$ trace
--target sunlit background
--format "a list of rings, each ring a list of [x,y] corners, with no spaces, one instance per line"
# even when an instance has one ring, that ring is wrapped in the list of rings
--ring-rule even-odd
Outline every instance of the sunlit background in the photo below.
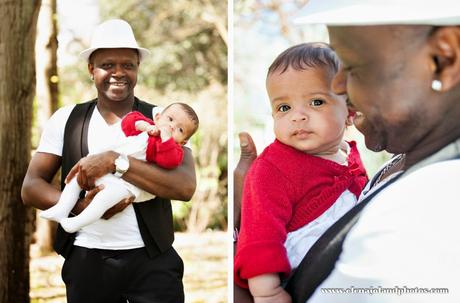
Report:
[[[226,245],[227,211],[227,2],[215,0],[178,0],[174,1],[158,0],[154,1],[132,0],[82,0],[78,1],[58,0],[43,0],[37,27],[36,59],[37,65],[37,92],[34,104],[34,118],[32,144],[33,148],[37,147],[44,123],[57,108],[70,104],[84,102],[95,98],[97,94],[87,70],[87,64],[77,56],[84,49],[89,47],[92,33],[98,24],[109,19],[120,18],[129,22],[133,28],[138,44],[150,50],[153,54],[141,63],[138,82],[134,92],[138,98],[160,106],[179,101],[191,105],[197,112],[200,119],[200,128],[191,140],[196,167],[198,188],[191,202],[173,201],[176,240],[174,245],[184,259],[185,265],[184,282],[187,302],[226,302],[227,292],[227,249]],[[60,276],[60,268],[63,260],[51,251],[50,243],[53,236],[48,222],[37,218],[37,230],[32,248],[31,271],[31,302],[63,302],[65,292]]]

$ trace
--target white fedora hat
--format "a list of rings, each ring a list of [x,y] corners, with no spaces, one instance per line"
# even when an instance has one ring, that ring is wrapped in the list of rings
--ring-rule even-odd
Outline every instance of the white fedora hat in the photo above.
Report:
[[[298,24],[305,24],[348,25],[374,25],[397,24],[444,25],[460,25],[460,0],[310,0],[306,6],[299,13],[294,22]]]
[[[144,48],[139,47],[134,36],[131,26],[126,21],[119,19],[113,19],[104,22],[98,26],[93,34],[90,48],[84,50],[80,53],[80,57],[88,61],[90,56],[95,50],[103,48],[128,48],[137,49],[139,53],[139,60],[141,61],[150,55],[150,51]]]

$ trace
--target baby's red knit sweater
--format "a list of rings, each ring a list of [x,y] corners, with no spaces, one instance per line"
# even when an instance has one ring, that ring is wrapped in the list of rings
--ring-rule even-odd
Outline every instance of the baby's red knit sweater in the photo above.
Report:
[[[330,207],[347,188],[358,198],[368,179],[360,158],[355,142],[349,142],[350,152],[347,159],[348,165],[341,165],[332,161],[304,153],[275,140],[253,163],[245,179],[242,202],[241,228],[237,244],[237,250],[234,267],[235,281],[239,286],[247,288],[247,279],[266,273],[281,273],[287,276],[291,270],[284,245],[287,233],[298,229],[316,219]]]
[[[161,136],[153,136],[149,135],[146,150],[146,161],[150,163],[154,163],[161,167],[169,169],[175,168],[181,164],[183,159],[183,151],[182,146],[175,142],[172,137],[162,143]],[[142,132],[135,128],[135,122],[140,121],[145,121],[151,125],[155,125],[154,121],[146,117],[139,112],[134,111],[127,114],[121,121],[121,128],[126,136],[135,136],[140,134]]]

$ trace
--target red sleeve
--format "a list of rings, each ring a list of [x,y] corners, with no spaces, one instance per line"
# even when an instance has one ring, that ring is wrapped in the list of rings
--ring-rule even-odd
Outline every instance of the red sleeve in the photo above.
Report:
[[[286,226],[292,215],[292,205],[290,201],[293,192],[289,190],[290,184],[275,166],[258,158],[253,164],[245,180],[242,201],[241,231],[238,237],[237,250],[234,262],[234,276],[236,284],[244,288],[248,288],[248,279],[262,274],[273,273],[280,273],[287,276],[291,269],[284,244],[287,234]]]
[[[139,112],[135,111],[129,113],[123,118],[121,122],[121,126],[123,131],[126,136],[133,136],[137,135],[141,133],[141,131],[136,130],[135,126],[135,122],[140,121],[145,121],[154,126],[154,122],[150,119],[146,117]]]
[[[165,142],[161,142],[161,136],[149,136],[149,140],[147,145],[146,156],[146,160],[151,163],[155,163],[159,166],[167,169],[171,169],[176,167],[180,165],[183,159],[183,150],[182,146],[178,144],[174,141],[172,137]]]

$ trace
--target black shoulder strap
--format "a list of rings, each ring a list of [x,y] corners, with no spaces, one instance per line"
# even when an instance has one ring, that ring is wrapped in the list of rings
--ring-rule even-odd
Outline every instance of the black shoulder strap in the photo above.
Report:
[[[293,303],[304,303],[309,299],[316,289],[329,275],[332,271],[338,258],[342,251],[343,243],[347,234],[350,230],[357,222],[362,211],[366,206],[377,194],[400,178],[405,173],[401,173],[374,191],[330,227],[317,241],[308,252],[305,256],[293,275],[289,279],[286,289],[291,295]],[[460,154],[446,160],[445,161],[456,159],[460,159]]]
[[[156,106],[141,100],[136,97],[133,105],[133,110],[141,112],[143,115],[151,119],[153,119],[152,114],[152,109]]]
[[[87,102],[75,105],[65,125],[63,149],[62,154],[61,187],[62,190],[65,186],[64,180],[70,170],[80,159],[88,154],[87,135],[90,118],[96,104],[96,99]],[[64,231],[64,229],[58,224],[54,245],[55,251],[65,257],[69,255],[75,238],[75,234],[70,234]]]
[[[304,303],[313,294],[316,289],[329,275],[332,271],[336,261],[341,253],[344,240],[349,231],[357,222],[362,211],[375,195],[398,179],[402,174],[399,175],[390,180],[370,194],[361,202],[355,206],[329,228],[317,241],[311,248],[305,256],[287,283],[286,289],[290,294],[294,303]]]
[[[62,163],[61,188],[65,186],[64,182],[65,178],[70,170],[81,158],[86,156],[88,153],[87,137],[90,118],[95,107],[97,98],[87,102],[75,105],[66,123],[64,134],[64,141],[62,155]]]

